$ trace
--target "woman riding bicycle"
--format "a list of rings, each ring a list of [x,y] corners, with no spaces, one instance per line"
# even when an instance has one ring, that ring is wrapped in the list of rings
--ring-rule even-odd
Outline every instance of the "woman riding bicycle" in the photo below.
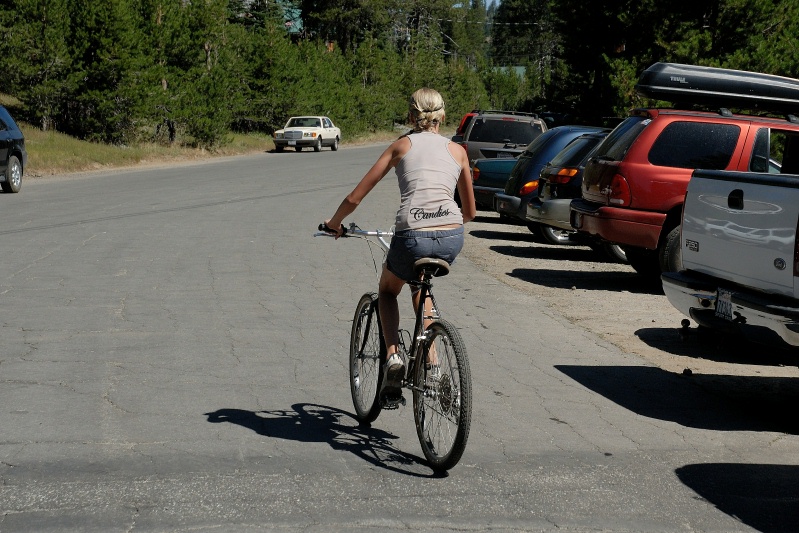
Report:
[[[354,211],[361,201],[391,169],[395,167],[402,200],[396,216],[395,230],[379,282],[378,299],[381,326],[387,350],[387,361],[381,396],[392,397],[401,396],[401,382],[404,375],[404,362],[397,353],[399,341],[398,334],[400,317],[397,298],[404,285],[415,278],[413,267],[416,260],[426,257],[440,258],[451,264],[462,248],[464,241],[463,224],[474,219],[476,212],[470,170],[466,151],[438,133],[445,116],[443,99],[437,91],[423,87],[412,94],[409,104],[409,120],[412,130],[391,144],[383,153],[354,189],[342,202],[332,217],[325,222],[326,229],[340,237],[344,233],[343,220]],[[461,201],[461,209],[455,201],[454,194],[456,187]],[[412,296],[414,308],[419,305],[417,291]]]

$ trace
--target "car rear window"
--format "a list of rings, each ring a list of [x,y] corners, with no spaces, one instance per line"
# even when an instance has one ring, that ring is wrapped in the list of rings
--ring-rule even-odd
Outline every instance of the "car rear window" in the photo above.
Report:
[[[601,138],[591,135],[587,136],[582,136],[572,141],[550,161],[550,166],[555,167],[559,167],[578,166],[585,158],[597,145]]]
[[[525,174],[528,167],[536,154],[544,150],[545,147],[555,135],[555,130],[548,130],[546,133],[537,137],[528,145],[523,153],[519,157],[516,164],[511,171],[511,178],[517,177]]]
[[[456,132],[456,135],[462,135],[468,128],[475,116],[473,113],[468,115],[464,116],[461,123]]]
[[[515,144],[529,144],[534,138],[542,133],[540,125],[532,121],[504,120],[500,119],[492,120],[477,119],[474,123],[470,132],[468,142],[493,142],[498,143],[507,142]]]
[[[650,150],[648,158],[653,165],[678,168],[722,170],[728,166],[732,156],[740,134],[740,126],[721,123],[687,122],[674,122],[665,127],[658,137]]]
[[[592,157],[610,161],[621,161],[624,157],[632,144],[651,121],[649,117],[636,115],[627,118],[618,125],[613,130],[598,147]]]

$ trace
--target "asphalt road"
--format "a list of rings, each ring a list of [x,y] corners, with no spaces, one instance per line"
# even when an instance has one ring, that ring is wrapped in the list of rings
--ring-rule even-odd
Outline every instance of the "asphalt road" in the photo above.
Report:
[[[0,531],[298,531],[407,530],[444,531],[695,532],[794,531],[799,523],[799,427],[795,414],[777,413],[778,406],[751,396],[732,401],[620,349],[568,321],[543,302],[488,275],[464,258],[435,287],[445,317],[459,326],[469,351],[474,385],[473,428],[463,461],[445,477],[436,477],[424,463],[409,407],[383,413],[371,427],[359,427],[353,418],[346,363],[351,318],[358,297],[377,283],[369,249],[361,241],[312,238],[314,227],[334,209],[378,155],[380,146],[331,151],[256,155],[176,167],[27,180],[20,195],[0,195],[0,406]],[[390,175],[361,205],[353,219],[365,228],[390,226],[399,196]]]

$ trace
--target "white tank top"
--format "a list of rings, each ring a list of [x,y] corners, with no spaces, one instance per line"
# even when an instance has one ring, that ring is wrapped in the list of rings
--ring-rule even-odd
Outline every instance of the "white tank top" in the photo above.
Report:
[[[420,132],[407,135],[412,146],[395,168],[401,195],[401,203],[396,216],[395,229],[400,230],[440,226],[463,223],[463,216],[454,199],[454,192],[462,169],[452,156],[448,149],[449,139],[438,134],[430,132]]]

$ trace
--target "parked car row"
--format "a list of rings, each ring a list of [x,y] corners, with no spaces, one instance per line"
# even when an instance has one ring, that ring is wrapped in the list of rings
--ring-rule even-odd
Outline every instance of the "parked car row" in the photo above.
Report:
[[[799,137],[799,120],[783,108],[785,99],[772,96],[776,88],[763,81],[763,75],[722,76],[719,69],[657,62],[643,73],[636,88],[644,97],[676,103],[674,108],[636,109],[611,131],[600,127],[562,126],[542,131],[516,159],[512,165],[482,158],[473,162],[473,179],[478,206],[498,211],[504,219],[523,223],[551,243],[584,242],[625,260],[641,275],[659,280],[661,273],[681,270],[680,235],[682,209],[687,186],[694,169],[798,173],[799,169],[783,168],[781,153]],[[727,107],[784,113],[785,117],[731,113]],[[498,190],[507,170],[504,191]],[[695,110],[694,104],[707,110]]]
[[[563,242],[554,236],[553,227],[549,224],[542,224],[539,220],[527,221],[527,207],[534,196],[538,196],[541,173],[553,160],[557,155],[573,141],[584,134],[599,132],[601,128],[582,126],[560,126],[547,131],[532,142],[518,159],[517,163],[512,170],[503,192],[495,195],[494,202],[494,209],[501,214],[528,223],[528,227],[533,224],[532,230],[536,232],[543,232],[545,237],[551,242]]]
[[[797,171],[780,167],[780,155],[787,142],[799,133],[799,121],[792,117],[732,114],[727,107],[782,113],[783,98],[774,96],[778,86],[763,82],[763,76],[755,73],[733,76],[737,71],[658,62],[643,73],[637,86],[639,92],[652,98],[678,102],[677,109],[638,109],[608,136],[586,165],[581,197],[571,203],[572,226],[577,230],[622,245],[631,265],[641,274],[654,277],[681,269],[680,248],[681,217],[687,185],[694,169],[742,171],[767,168],[784,173]],[[718,111],[703,112],[690,109],[684,104],[686,100]]]
[[[475,161],[472,170],[475,199],[478,208],[496,211],[500,214],[500,218],[509,222],[526,224],[530,231],[551,244],[586,244],[607,254],[615,260],[625,261],[624,253],[617,246],[590,238],[582,238],[569,224],[569,201],[580,194],[580,182],[585,161],[594,149],[610,130],[606,128],[574,125],[566,125],[546,130],[534,139],[519,156],[512,159],[503,158],[479,159]]]

